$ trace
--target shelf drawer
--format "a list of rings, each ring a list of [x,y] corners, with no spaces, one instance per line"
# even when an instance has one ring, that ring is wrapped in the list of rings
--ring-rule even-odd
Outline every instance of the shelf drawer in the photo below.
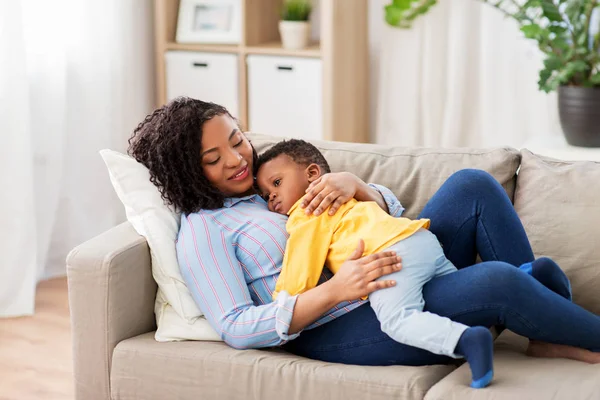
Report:
[[[322,104],[322,65],[320,59],[311,59],[292,57],[283,57],[256,55],[251,55],[247,57],[248,73],[248,95],[249,127],[254,132],[275,135],[290,136],[295,138],[310,139],[323,139]]]
[[[178,96],[187,96],[204,101],[209,101],[225,106],[234,117],[239,117],[238,86],[238,56],[234,54],[227,54],[181,51],[169,51],[165,53],[167,97],[168,101]]]

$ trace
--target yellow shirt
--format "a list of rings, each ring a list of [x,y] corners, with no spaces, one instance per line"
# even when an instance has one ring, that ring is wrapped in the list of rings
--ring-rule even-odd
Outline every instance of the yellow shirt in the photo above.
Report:
[[[338,209],[335,215],[331,216],[326,212],[318,216],[304,214],[305,210],[299,207],[300,200],[290,209],[286,229],[290,235],[286,245],[282,269],[273,294],[273,300],[282,289],[292,295],[300,294],[316,286],[324,265],[336,274],[343,262],[347,260],[357,246],[359,239],[363,239],[365,244],[365,255],[376,253],[430,225],[429,219],[411,220],[407,218],[396,218],[389,215],[374,202],[362,202],[352,199]]]

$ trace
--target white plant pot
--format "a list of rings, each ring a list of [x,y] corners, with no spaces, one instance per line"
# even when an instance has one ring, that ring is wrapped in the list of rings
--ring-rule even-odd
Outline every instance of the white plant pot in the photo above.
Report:
[[[310,31],[310,22],[304,21],[289,21],[281,20],[279,23],[279,29],[282,42],[283,48],[291,50],[296,50],[305,48],[309,45]]]

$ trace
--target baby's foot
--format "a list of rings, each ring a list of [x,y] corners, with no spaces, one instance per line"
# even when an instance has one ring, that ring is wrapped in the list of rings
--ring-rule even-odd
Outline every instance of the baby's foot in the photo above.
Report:
[[[565,274],[557,264],[551,259],[546,257],[542,257],[532,262],[521,265],[519,269],[529,274],[549,289],[571,301],[572,297],[571,288],[569,280]]]
[[[493,338],[489,330],[484,327],[470,327],[461,336],[455,350],[457,354],[463,355],[469,364],[472,374],[472,381],[470,386],[474,388],[484,388],[493,380]]]

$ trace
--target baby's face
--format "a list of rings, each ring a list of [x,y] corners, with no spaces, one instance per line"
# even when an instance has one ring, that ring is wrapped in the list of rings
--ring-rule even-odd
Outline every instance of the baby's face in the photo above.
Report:
[[[260,193],[267,202],[269,210],[275,212],[286,215],[294,204],[304,195],[309,183],[307,172],[305,167],[296,163],[287,155],[281,154],[261,166],[257,173],[256,178]]]

